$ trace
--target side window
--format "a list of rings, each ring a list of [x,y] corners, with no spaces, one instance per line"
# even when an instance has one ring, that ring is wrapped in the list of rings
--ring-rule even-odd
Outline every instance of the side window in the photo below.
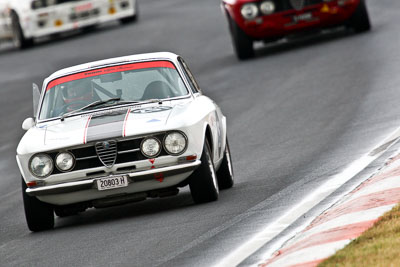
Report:
[[[201,92],[201,90],[198,84],[190,70],[185,62],[182,58],[179,58],[179,60],[183,68],[184,72],[185,75],[191,86],[193,93],[197,93]]]

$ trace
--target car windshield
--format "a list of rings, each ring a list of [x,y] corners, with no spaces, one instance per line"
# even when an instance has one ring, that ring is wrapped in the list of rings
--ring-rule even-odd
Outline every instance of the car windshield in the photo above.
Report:
[[[58,78],[50,82],[47,86],[44,98],[42,102],[39,118],[41,120],[59,117],[65,114],[71,114],[83,108],[86,110],[101,108],[107,106],[124,104],[131,102],[137,102],[155,99],[160,99],[160,100],[187,95],[188,91],[174,65],[168,61],[153,61],[149,62],[145,62],[121,65],[92,70]],[[96,104],[90,105],[95,102]]]

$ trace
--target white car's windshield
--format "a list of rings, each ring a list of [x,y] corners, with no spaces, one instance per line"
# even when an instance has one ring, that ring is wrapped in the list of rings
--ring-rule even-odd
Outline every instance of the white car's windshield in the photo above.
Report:
[[[83,72],[59,78],[50,82],[47,86],[39,117],[40,120],[48,119],[62,116],[67,113],[71,113],[95,102],[99,102],[104,101],[104,105],[94,104],[93,109],[101,107],[105,105],[117,105],[132,101],[143,101],[151,99],[165,99],[187,95],[188,91],[183,82],[174,65],[168,61],[152,61],[150,62],[145,62],[114,66]]]

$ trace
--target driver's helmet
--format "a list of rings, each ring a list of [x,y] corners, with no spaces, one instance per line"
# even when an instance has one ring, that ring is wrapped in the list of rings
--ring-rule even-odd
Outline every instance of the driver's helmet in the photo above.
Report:
[[[81,107],[92,102],[93,98],[93,90],[92,85],[90,79],[82,79],[80,80],[72,81],[64,85],[62,89],[63,100],[68,106],[68,110],[73,110],[77,108]]]

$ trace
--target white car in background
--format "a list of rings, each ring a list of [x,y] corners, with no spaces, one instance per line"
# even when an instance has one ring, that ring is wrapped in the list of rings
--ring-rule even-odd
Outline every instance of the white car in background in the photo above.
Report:
[[[41,95],[36,85],[34,93],[35,118],[25,119],[23,129],[27,131],[18,145],[16,158],[22,177],[22,189],[27,225],[32,232],[54,228],[54,213],[61,217],[78,213],[92,207],[100,208],[158,197],[178,195],[179,188],[189,185],[194,203],[201,203],[218,200],[219,190],[232,187],[234,183],[230,152],[227,137],[226,118],[214,101],[203,94],[188,67],[181,57],[171,53],[151,53],[124,57],[89,63],[61,70],[44,80]]]
[[[78,29],[88,29],[102,23],[115,20],[119,20],[123,23],[128,23],[136,20],[138,13],[138,5],[137,0],[0,0],[0,42],[3,40],[12,40],[17,47],[24,48],[32,46],[35,38],[52,35]]]

